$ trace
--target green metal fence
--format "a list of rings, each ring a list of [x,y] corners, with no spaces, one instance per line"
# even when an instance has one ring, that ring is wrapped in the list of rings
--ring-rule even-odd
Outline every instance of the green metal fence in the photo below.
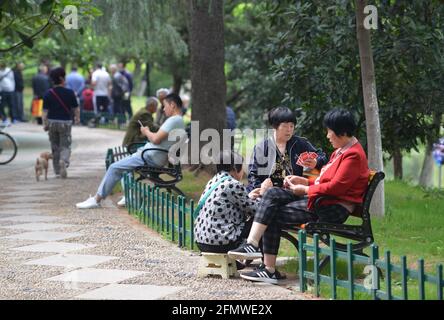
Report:
[[[298,252],[300,288],[301,292],[305,292],[311,286],[316,296],[320,295],[322,287],[323,296],[329,295],[333,299],[338,299],[338,290],[346,290],[348,299],[353,300],[357,298],[358,292],[366,295],[365,299],[385,300],[434,299],[443,300],[443,293],[444,285],[442,264],[437,266],[435,274],[425,273],[424,260],[418,260],[418,269],[407,268],[407,260],[405,256],[401,257],[399,265],[393,263],[391,253],[387,250],[380,259],[378,246],[374,245],[370,247],[370,257],[354,254],[350,243],[346,252],[337,250],[335,240],[331,238],[329,247],[321,247],[318,235],[314,235],[312,243],[307,242],[307,236],[305,231],[299,231],[299,248]],[[141,223],[162,234],[182,248],[194,249],[194,218],[193,214],[195,206],[193,200],[187,201],[185,197],[173,195],[141,182],[137,182],[131,174],[124,175],[125,194],[128,212],[138,218]],[[330,255],[330,267],[326,273],[319,270],[319,263],[322,255]],[[346,262],[346,275],[342,280],[338,271],[338,264],[341,260]],[[364,270],[369,274],[363,279],[353,270],[356,265],[365,266]],[[308,257],[312,255],[312,261]]]
[[[312,285],[316,296],[320,296],[321,285],[325,283],[330,292],[330,298],[337,299],[338,288],[343,288],[347,291],[348,299],[353,300],[356,292],[361,292],[367,295],[369,299],[380,300],[402,300],[417,299],[422,300],[426,299],[443,300],[443,291],[444,285],[442,264],[437,266],[435,275],[425,273],[423,259],[418,260],[418,269],[414,270],[407,267],[407,260],[405,256],[401,257],[399,266],[393,263],[390,251],[386,251],[383,258],[379,258],[379,248],[375,245],[370,246],[370,257],[353,254],[350,242],[346,252],[336,250],[336,243],[334,239],[330,239],[329,247],[320,247],[319,237],[315,233],[312,243],[307,243],[307,235],[302,229],[299,233],[299,268],[300,290],[305,293],[308,283]],[[320,255],[330,255],[330,270],[325,274],[321,274],[319,267]],[[338,259],[345,259],[347,267],[347,274],[346,279],[339,279],[337,269]],[[358,281],[353,268],[357,264],[365,265],[364,271],[368,274],[363,281]],[[313,254],[313,268],[308,268],[308,254]]]
[[[172,241],[177,242],[179,247],[183,248],[185,247],[193,250],[195,246],[194,239],[194,200],[187,201],[185,197],[181,196],[176,196],[164,191],[161,192],[159,188],[154,188],[147,184],[141,182],[137,182],[131,174],[126,174],[124,178],[125,194],[127,209],[129,213],[137,217],[141,223],[164,235]]]

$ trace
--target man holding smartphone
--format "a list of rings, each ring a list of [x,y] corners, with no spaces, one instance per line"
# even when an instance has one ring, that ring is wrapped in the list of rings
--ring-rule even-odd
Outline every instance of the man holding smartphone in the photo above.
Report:
[[[177,142],[168,138],[171,132],[178,133],[177,130],[181,131],[182,135],[186,135],[184,122],[182,116],[182,110],[183,104],[181,98],[176,94],[173,93],[166,96],[164,101],[165,107],[165,113],[168,118],[156,133],[151,131],[149,127],[143,126],[141,127],[136,119],[140,132],[146,137],[148,141],[144,146],[140,148],[133,154],[123,159],[113,163],[109,167],[98,188],[95,196],[91,196],[86,200],[75,205],[79,209],[91,209],[101,207],[101,201],[107,197],[112,191],[114,187],[122,178],[125,172],[130,172],[140,166],[147,165],[155,167],[164,167],[168,162],[168,152],[159,151],[158,148],[167,151]],[[148,149],[155,149],[145,152],[143,152]]]

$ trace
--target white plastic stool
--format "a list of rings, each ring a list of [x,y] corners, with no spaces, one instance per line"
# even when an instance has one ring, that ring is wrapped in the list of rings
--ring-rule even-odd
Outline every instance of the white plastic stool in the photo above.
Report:
[[[237,277],[238,275],[236,264],[236,260],[231,258],[226,254],[202,252],[198,272],[198,277],[204,277],[208,275],[221,275],[222,278],[227,279],[231,276]]]

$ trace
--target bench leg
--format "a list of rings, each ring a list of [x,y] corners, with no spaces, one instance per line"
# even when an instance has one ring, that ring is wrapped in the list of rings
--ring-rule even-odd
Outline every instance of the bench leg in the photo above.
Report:
[[[321,261],[319,265],[319,271],[321,272],[324,267],[330,262],[330,256],[328,255],[324,257]]]
[[[175,186],[171,186],[173,187],[168,187],[166,188],[169,193],[173,193],[171,192],[174,191],[178,194],[182,196],[186,196],[185,195],[180,189]]]
[[[296,237],[293,236],[289,233],[285,231],[284,230],[281,234],[281,238],[282,237],[290,242],[294,247],[295,245],[296,250],[299,250],[299,243]]]

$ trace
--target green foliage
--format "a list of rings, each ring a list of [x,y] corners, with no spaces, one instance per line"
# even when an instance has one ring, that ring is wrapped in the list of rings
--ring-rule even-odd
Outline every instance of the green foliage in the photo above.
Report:
[[[245,113],[243,125],[254,126],[258,125],[257,108],[264,111],[279,104],[302,110],[297,131],[326,149],[330,148],[321,123],[325,112],[335,106],[351,110],[358,120],[359,127],[358,138],[366,146],[365,124],[358,45],[356,38],[355,11],[352,1],[341,0],[329,1],[314,0],[310,1],[256,1],[247,6],[242,2],[236,2],[226,20],[228,37],[227,60],[230,66],[228,75],[230,95],[234,97],[232,104],[238,112]],[[379,99],[383,149],[391,154],[395,149],[409,151],[417,148],[419,143],[426,140],[433,130],[431,115],[442,110],[443,92],[444,47],[442,27],[444,22],[444,6],[437,1],[426,2],[417,0],[408,2],[398,1],[376,1],[379,17],[379,29],[372,32],[372,44],[374,53],[376,81]]]
[[[431,119],[432,113],[443,109],[443,103],[444,93],[440,84],[444,81],[443,73],[444,63],[444,48],[441,29],[444,23],[444,6],[436,2],[412,1],[407,5],[399,2],[394,5],[389,5],[382,2],[378,7],[379,15],[386,18],[381,19],[379,29],[374,38],[375,72],[377,76],[378,94],[380,101],[381,124],[384,140],[384,149],[390,152],[395,149],[410,151],[412,149],[418,150],[419,141],[425,142],[427,138],[433,131],[433,125]]]
[[[185,18],[172,9],[176,5],[177,1],[160,2],[147,0],[137,1],[127,1],[97,0],[97,5],[103,11],[103,16],[94,21],[94,29],[98,35],[102,35],[112,40],[106,45],[110,51],[110,55],[115,55],[121,58],[129,59],[146,57],[155,58],[159,61],[161,57],[165,54],[174,59],[182,59],[188,56],[188,47],[180,32],[180,28],[176,28],[175,22]]]
[[[323,1],[313,1],[309,3],[292,2],[263,3],[257,3],[254,8],[249,9],[252,16],[248,24],[255,26],[254,32],[247,30],[253,37],[241,44],[233,45],[228,48],[227,59],[230,63],[237,66],[229,76],[237,90],[243,90],[241,97],[234,104],[237,110],[245,110],[251,115],[249,110],[257,108],[265,111],[277,105],[282,105],[302,110],[297,132],[328,147],[322,123],[324,112],[338,105],[353,110],[362,123],[362,110],[358,107],[361,100],[359,72],[359,58],[355,30],[349,27],[354,17],[354,12],[350,5],[343,1],[336,1],[336,5],[327,6]]]
[[[56,28],[64,38],[64,27],[63,22],[65,17],[64,10],[66,6],[71,5],[77,7],[80,27],[78,31],[83,33],[82,23],[95,16],[100,15],[100,11],[95,8],[91,0],[45,0],[41,1],[33,0],[10,0],[1,2],[0,7],[0,53],[6,54],[3,58],[7,60],[17,54],[17,50],[24,48],[33,48],[35,44],[35,40],[42,37],[48,37]]]
[[[59,34],[55,34],[50,38],[45,38],[39,41],[32,52],[32,57],[36,58],[37,62],[42,61],[51,61],[53,65],[57,62],[65,67],[68,63],[75,64],[86,71],[87,70],[94,65],[94,63],[103,58],[104,50],[104,43],[105,39],[100,38],[92,33],[92,29],[89,27],[84,30],[83,36],[74,30],[65,31],[66,39]]]
[[[233,106],[239,117],[239,126],[245,126],[255,128],[264,126],[262,118],[265,109],[269,109],[279,103],[282,94],[278,84],[274,79],[269,69],[270,63],[273,59],[273,46],[269,44],[269,39],[275,31],[261,14],[267,5],[261,3],[252,5],[237,1],[232,1],[227,3],[225,20],[226,34],[226,60],[229,67],[227,73],[228,98],[227,103]]]

